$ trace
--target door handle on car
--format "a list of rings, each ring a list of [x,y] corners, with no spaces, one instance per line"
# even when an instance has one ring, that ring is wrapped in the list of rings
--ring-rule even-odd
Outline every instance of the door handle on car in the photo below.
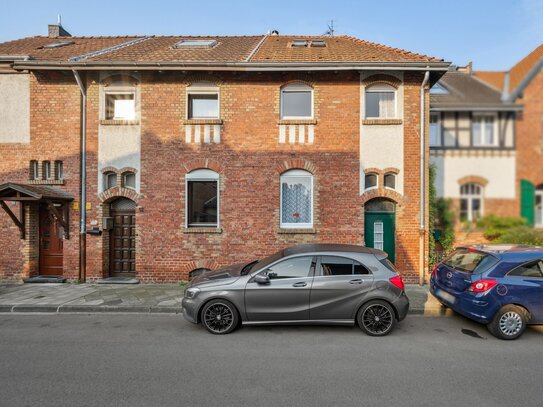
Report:
[[[362,284],[363,282],[363,280],[361,279],[352,279],[354,280],[350,280],[349,283],[350,284]]]
[[[303,287],[307,286],[307,283],[305,282],[299,282],[295,283],[291,286],[296,287]]]

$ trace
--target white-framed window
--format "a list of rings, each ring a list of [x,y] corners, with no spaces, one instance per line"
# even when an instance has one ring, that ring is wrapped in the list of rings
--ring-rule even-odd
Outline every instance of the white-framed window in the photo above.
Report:
[[[366,173],[364,179],[364,189],[367,190],[371,189],[379,187],[378,186],[378,174],[374,173]]]
[[[535,213],[535,226],[538,228],[543,228],[543,184],[541,184],[536,187],[535,196],[535,203],[534,207]]]
[[[31,160],[30,163],[30,169],[29,167],[30,173],[30,180],[38,180],[39,178],[39,164],[37,160]]]
[[[135,172],[127,171],[122,174],[122,178],[123,186],[126,188],[136,189],[136,176]]]
[[[290,170],[283,173],[280,178],[280,227],[285,228],[313,228],[313,175],[307,171],[301,170]]]
[[[197,83],[194,83],[187,87],[187,119],[218,119],[220,115],[219,90],[217,86],[209,82],[201,82]]]
[[[48,180],[52,178],[51,163],[51,162],[47,160],[42,162],[42,177],[44,180]]]
[[[313,119],[313,105],[314,101],[313,92],[313,88],[303,83],[293,83],[283,86],[281,89],[281,102],[280,100],[281,108],[281,119]]]
[[[491,114],[478,114],[472,116],[472,126],[473,146],[480,147],[494,147],[498,146],[497,121],[495,115]]]
[[[219,225],[219,174],[214,171],[207,169],[200,169],[189,172],[185,177],[186,183],[186,196],[185,211],[186,227],[212,227],[217,228]]]
[[[430,147],[437,146],[442,146],[441,137],[441,122],[439,113],[431,113],[429,121],[430,133]]]
[[[396,189],[396,174],[392,173],[385,173],[384,178],[384,187],[387,188],[392,189]]]
[[[114,171],[109,171],[104,173],[103,181],[104,183],[104,190],[105,190],[116,187],[117,185],[117,175]]]
[[[392,119],[396,118],[397,112],[397,89],[390,85],[383,83],[376,83],[365,88],[365,119]]]
[[[125,92],[115,91],[107,91],[105,97],[105,103],[106,107],[105,116],[105,120],[135,120],[135,93],[129,91]]]
[[[479,219],[483,214],[483,188],[481,185],[474,183],[466,183],[460,187],[460,217],[461,221],[473,222]]]
[[[55,180],[62,180],[63,178],[63,162],[60,160],[56,160],[55,163]]]

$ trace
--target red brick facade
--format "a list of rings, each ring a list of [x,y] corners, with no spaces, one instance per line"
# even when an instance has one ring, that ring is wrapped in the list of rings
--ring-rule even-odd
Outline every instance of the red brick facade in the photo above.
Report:
[[[143,281],[170,282],[187,279],[190,271],[200,267],[213,268],[235,262],[247,262],[270,254],[289,245],[306,242],[364,243],[364,203],[374,197],[385,197],[397,203],[396,224],[396,263],[408,282],[418,282],[419,263],[420,141],[420,88],[424,74],[405,72],[404,77],[404,169],[394,169],[404,180],[404,195],[380,187],[360,196],[360,107],[361,89],[359,72],[352,71],[305,74],[267,73],[222,73],[193,75],[176,72],[142,72],[139,90],[141,97],[141,181],[139,193],[120,187],[104,192],[98,190],[99,75],[91,72],[84,79],[87,86],[87,197],[90,207],[87,211],[88,228],[94,220],[100,227],[103,216],[109,214],[109,202],[122,195],[136,201],[136,276]],[[30,160],[63,160],[65,184],[55,186],[71,193],[79,202],[80,91],[71,73],[31,73],[31,144],[0,144],[0,182],[28,182]],[[221,143],[217,144],[186,144],[184,136],[187,83],[203,79],[217,82],[220,92]],[[280,87],[295,80],[305,80],[314,88],[314,144],[279,144],[278,137]],[[220,230],[185,229],[185,176],[189,170],[210,168],[220,174]],[[314,211],[313,230],[280,229],[280,174],[289,169],[304,169],[312,173],[314,181]],[[0,217],[0,278],[20,279],[37,273],[36,235],[37,208],[30,208],[27,227],[34,230],[24,241],[19,238],[19,231],[2,211]],[[87,278],[92,280],[108,276],[109,239],[106,232],[101,236],[87,236]],[[71,204],[70,215],[70,239],[64,241],[64,276],[70,279],[78,278],[78,251],[79,213]],[[425,235],[425,254],[428,249]],[[429,109],[427,96],[426,117]]]

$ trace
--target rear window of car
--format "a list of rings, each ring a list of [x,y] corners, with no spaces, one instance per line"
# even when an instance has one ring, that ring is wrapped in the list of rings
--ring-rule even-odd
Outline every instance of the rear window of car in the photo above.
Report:
[[[466,273],[470,273],[483,272],[498,262],[498,259],[491,255],[486,253],[468,249],[457,249],[448,258],[443,261],[443,264],[453,269]]]

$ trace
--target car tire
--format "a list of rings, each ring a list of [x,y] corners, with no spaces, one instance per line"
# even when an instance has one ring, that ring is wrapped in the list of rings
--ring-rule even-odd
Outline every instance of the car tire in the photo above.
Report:
[[[372,300],[362,306],[357,314],[357,322],[361,330],[370,336],[384,336],[389,334],[394,328],[397,322],[394,309],[388,302],[380,300]]]
[[[516,339],[522,335],[526,328],[528,317],[528,313],[524,308],[514,305],[505,305],[498,311],[492,320],[487,326],[488,329],[491,334],[500,339],[507,340],[512,340]]]
[[[222,335],[232,333],[238,326],[240,321],[239,314],[235,306],[229,301],[221,299],[216,299],[207,303],[202,310],[201,317],[202,325],[211,333],[217,335]]]

